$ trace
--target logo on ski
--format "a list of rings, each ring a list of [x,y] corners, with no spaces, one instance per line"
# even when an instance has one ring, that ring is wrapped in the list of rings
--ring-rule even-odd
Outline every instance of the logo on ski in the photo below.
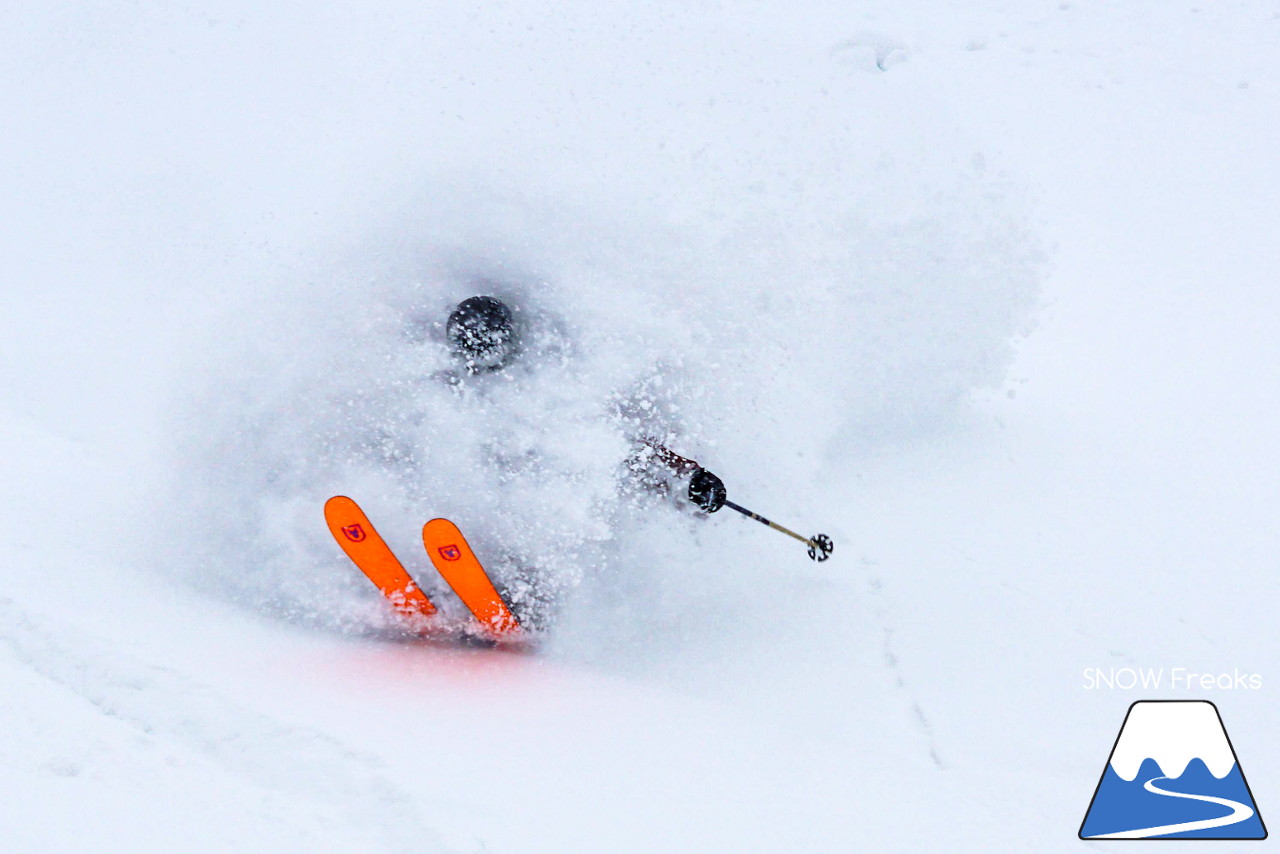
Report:
[[[341,526],[342,533],[353,542],[361,542],[365,540],[367,536],[361,524],[358,523],[347,526]]]
[[[461,550],[455,545],[441,546],[437,550],[444,560],[453,561],[459,560],[461,556]]]
[[[1207,701],[1165,701],[1138,701],[1131,704],[1078,835],[1082,839],[1149,839],[1264,840],[1268,835],[1215,704]]]

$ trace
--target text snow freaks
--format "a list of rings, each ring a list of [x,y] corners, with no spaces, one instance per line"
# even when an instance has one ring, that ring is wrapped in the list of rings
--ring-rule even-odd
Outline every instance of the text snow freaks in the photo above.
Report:
[[[1082,687],[1086,690],[1128,690],[1141,688],[1145,691],[1170,690],[1210,691],[1217,690],[1259,690],[1263,687],[1261,674],[1243,672],[1238,669],[1219,673],[1195,671],[1185,667],[1157,668],[1114,667],[1108,668],[1084,668]]]

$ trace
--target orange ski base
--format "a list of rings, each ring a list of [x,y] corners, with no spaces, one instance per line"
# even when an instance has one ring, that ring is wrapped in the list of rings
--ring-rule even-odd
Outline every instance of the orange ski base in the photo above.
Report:
[[[508,640],[518,638],[522,633],[518,620],[503,601],[469,545],[455,524],[446,519],[438,518],[430,521],[423,527],[423,542],[433,565],[479,622],[494,634]]]
[[[437,613],[434,605],[404,568],[355,501],[345,496],[335,496],[326,502],[324,510],[326,521],[333,536],[348,556],[378,588],[399,614],[409,617],[428,617]]]

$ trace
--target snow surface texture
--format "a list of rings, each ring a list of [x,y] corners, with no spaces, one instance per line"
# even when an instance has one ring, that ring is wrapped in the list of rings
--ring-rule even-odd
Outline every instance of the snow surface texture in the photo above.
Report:
[[[1274,649],[1278,427],[1276,305],[1280,21],[1273,3],[1199,7],[1146,1],[1016,8],[1005,4],[646,4],[625,9],[408,4],[213,3],[199,9],[14,2],[0,25],[2,249],[7,305],[0,419],[9,538],[0,591],[0,836],[11,850],[224,851],[1075,850],[1075,832],[1131,696],[1081,690],[1082,668],[1125,665],[1262,672],[1264,690],[1216,697],[1265,817],[1280,754],[1261,738]],[[542,650],[532,656],[407,642],[392,635],[380,599],[327,539],[319,508],[339,491],[360,499],[397,552],[435,593],[416,533],[430,515],[449,515],[503,573],[533,566],[561,599]],[[616,408],[648,402],[662,437],[725,478],[731,498],[805,532],[833,535],[836,557],[814,566],[796,543],[726,511],[704,520],[618,487],[631,431]],[[508,297],[528,326],[520,369],[451,388],[441,325],[453,303],[478,291]]]

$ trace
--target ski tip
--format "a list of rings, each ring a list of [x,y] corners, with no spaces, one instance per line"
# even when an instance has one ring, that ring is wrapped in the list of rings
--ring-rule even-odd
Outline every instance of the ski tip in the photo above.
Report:
[[[352,499],[344,495],[334,495],[326,500],[324,506],[326,514],[330,513],[335,509],[344,506],[354,505],[355,503]]]
[[[423,543],[432,564],[487,633],[504,638],[519,636],[522,630],[519,622],[496,589],[483,566],[460,530],[452,521],[437,517],[424,524],[422,532]]]
[[[338,495],[330,498],[325,505],[325,518],[331,534],[348,557],[381,592],[397,613],[406,618],[429,617],[436,613],[436,608],[414,579],[406,570],[360,507],[349,497]]]

